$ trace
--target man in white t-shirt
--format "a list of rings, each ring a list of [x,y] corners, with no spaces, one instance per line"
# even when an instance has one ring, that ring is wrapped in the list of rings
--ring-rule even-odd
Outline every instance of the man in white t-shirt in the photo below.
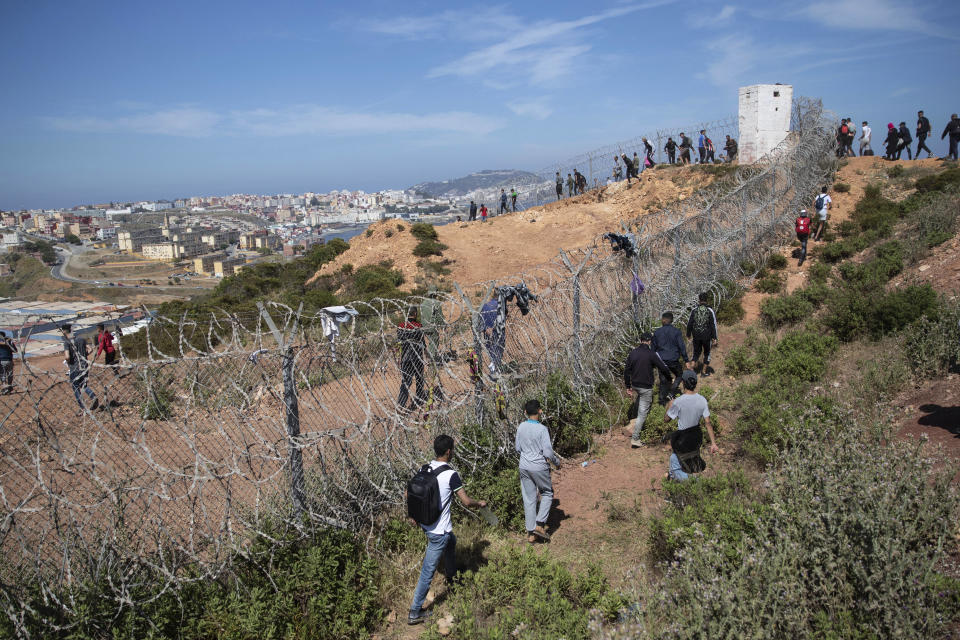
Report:
[[[702,471],[705,466],[699,453],[703,438],[700,424],[702,419],[709,435],[711,454],[721,451],[716,444],[714,434],[710,420],[710,414],[706,398],[696,392],[697,374],[688,368],[681,376],[684,392],[680,397],[670,401],[667,407],[666,418],[669,421],[676,419],[679,427],[671,436],[671,452],[668,477],[674,480],[686,480],[690,474]]]
[[[871,144],[872,129],[868,126],[868,122],[864,121],[862,125],[859,149],[862,157],[865,151],[872,151]]]
[[[819,241],[821,237],[826,224],[829,209],[832,208],[832,200],[828,193],[828,189],[825,185],[815,201],[814,206],[817,212],[817,221],[818,225],[813,238],[815,241]]]
[[[429,617],[429,613],[422,608],[439,561],[443,557],[446,579],[449,584],[456,574],[456,538],[453,533],[450,513],[453,495],[456,494],[466,507],[487,507],[487,501],[475,501],[467,495],[458,473],[448,465],[453,456],[454,440],[448,435],[439,435],[434,441],[435,459],[428,464],[434,470],[446,466],[436,477],[439,490],[441,513],[436,521],[428,525],[419,524],[428,539],[425,556],[408,619],[408,624],[413,625],[421,623]],[[413,525],[418,523],[410,518]]]

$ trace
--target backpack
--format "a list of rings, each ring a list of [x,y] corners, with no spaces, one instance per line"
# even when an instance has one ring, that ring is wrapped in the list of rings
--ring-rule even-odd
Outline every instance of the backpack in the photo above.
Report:
[[[796,220],[795,230],[798,235],[808,235],[810,231],[810,217],[799,216]]]
[[[818,211],[822,210],[825,206],[825,196],[822,194],[816,198],[815,206]]]
[[[692,315],[690,320],[693,334],[700,336],[711,333],[711,324],[712,320],[709,308],[703,304],[697,306]]]
[[[448,465],[444,464],[433,470],[427,463],[410,479],[407,485],[407,503],[408,515],[421,525],[429,525],[435,523],[441,516],[443,509],[440,498],[440,490],[438,480],[439,474],[452,469]]]
[[[849,131],[847,125],[845,124],[840,127],[840,134],[843,136],[847,135],[848,131]]]

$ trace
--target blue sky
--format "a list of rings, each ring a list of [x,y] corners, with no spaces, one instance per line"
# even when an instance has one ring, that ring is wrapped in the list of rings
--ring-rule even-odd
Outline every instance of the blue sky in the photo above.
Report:
[[[935,153],[946,153],[938,136],[951,112],[960,111],[960,89],[956,71],[960,56],[960,3],[880,0],[803,0],[759,2],[617,1],[531,3],[347,2],[58,2],[6,0],[0,6],[0,138],[0,209],[220,194],[402,188],[420,181],[454,177],[484,168],[540,168],[554,160],[657,128],[723,117],[737,112],[737,86],[765,82],[793,83],[797,94],[820,97],[836,114],[869,120],[877,132],[889,121],[914,123],[917,109],[924,108],[936,131]]]

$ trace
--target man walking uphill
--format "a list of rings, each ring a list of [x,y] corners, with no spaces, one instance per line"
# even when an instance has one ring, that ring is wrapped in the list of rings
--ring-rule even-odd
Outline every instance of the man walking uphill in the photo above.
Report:
[[[500,207],[498,215],[504,214],[508,210],[507,201],[507,195],[504,189],[501,189],[500,202]]]
[[[675,164],[676,160],[676,153],[677,145],[675,141],[673,141],[672,137],[668,137],[668,139],[664,147],[668,157],[669,164]]]
[[[60,326],[63,337],[63,346],[67,364],[69,368],[69,378],[75,398],[80,408],[78,415],[82,415],[85,408],[82,398],[83,391],[94,401],[89,410],[96,410],[99,406],[99,401],[95,394],[87,385],[87,380],[89,373],[89,363],[87,359],[89,352],[87,340],[81,336],[71,337],[71,325],[67,324]]]
[[[687,337],[692,338],[693,350],[691,361],[695,363],[695,368],[699,367],[704,377],[710,376],[710,368],[709,368],[711,348],[716,345],[718,338],[718,330],[714,310],[708,306],[710,295],[704,292],[699,295],[699,303],[692,312],[687,327]],[[699,366],[700,353],[703,352],[703,364]]]
[[[896,154],[896,158],[899,160],[904,149],[908,155],[908,160],[912,160],[911,149],[912,138],[905,122],[901,122],[898,129],[899,141]]]
[[[931,125],[928,119],[924,116],[924,112],[922,110],[918,112],[918,117],[916,131],[917,140],[918,144],[916,154],[916,158],[919,159],[921,150],[926,150],[928,159],[933,155],[930,149],[926,146],[925,141],[931,131]]]
[[[662,314],[660,327],[653,331],[652,348],[660,357],[674,376],[660,374],[659,383],[658,402],[664,406],[676,390],[684,364],[687,360],[686,344],[682,332],[673,325],[674,316],[672,312],[667,311]]]
[[[653,368],[655,367],[665,376],[669,379],[670,371],[657,353],[651,349],[650,345],[653,338],[651,333],[643,333],[640,337],[640,345],[633,349],[628,356],[624,370],[623,379],[628,395],[636,395],[637,409],[637,415],[631,437],[631,447],[636,448],[642,446],[640,436],[653,400]]]
[[[553,498],[550,463],[559,468],[562,464],[553,450],[548,430],[540,421],[541,409],[539,401],[533,399],[526,402],[525,407],[526,420],[518,426],[515,441],[515,448],[520,456],[519,473],[528,542],[533,543],[539,538],[548,542],[551,536],[545,531]]]
[[[557,198],[558,202],[562,198],[563,186],[563,181],[560,172],[556,172],[555,182]]]
[[[700,130],[698,141],[699,163],[702,164],[705,162],[706,154],[706,139],[705,130]]]
[[[941,140],[949,134],[949,157],[956,161],[958,158],[958,143],[960,143],[960,119],[957,114],[952,114],[951,119],[946,126],[941,137]]]
[[[12,393],[13,389],[14,355],[18,350],[16,344],[2,331],[0,331],[0,386],[1,384],[0,393],[5,395]]]
[[[468,221],[475,221],[477,216],[477,206],[475,202],[471,199],[469,210]]]
[[[472,500],[466,493],[459,475],[449,464],[453,458],[454,440],[448,435],[440,435],[434,441],[435,459],[423,467],[409,483],[407,493],[408,514],[412,522],[422,528],[427,538],[426,552],[408,618],[408,624],[415,625],[425,621],[430,616],[422,608],[439,561],[443,558],[445,575],[449,585],[456,573],[456,538],[453,533],[450,512],[454,493],[466,507],[486,507],[488,502]]]

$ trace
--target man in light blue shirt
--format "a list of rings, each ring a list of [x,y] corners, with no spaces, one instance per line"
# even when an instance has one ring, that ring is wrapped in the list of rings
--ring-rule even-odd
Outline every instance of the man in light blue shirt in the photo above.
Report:
[[[541,410],[539,401],[532,399],[525,404],[527,419],[518,426],[515,443],[516,451],[520,454],[519,471],[528,542],[533,543],[539,538],[546,541],[551,538],[545,529],[553,499],[550,465],[551,461],[558,469],[561,462],[553,450],[548,430],[540,421]],[[537,500],[539,492],[539,505]]]
[[[705,162],[706,152],[706,139],[705,130],[700,130],[698,142],[699,161],[701,164]]]

